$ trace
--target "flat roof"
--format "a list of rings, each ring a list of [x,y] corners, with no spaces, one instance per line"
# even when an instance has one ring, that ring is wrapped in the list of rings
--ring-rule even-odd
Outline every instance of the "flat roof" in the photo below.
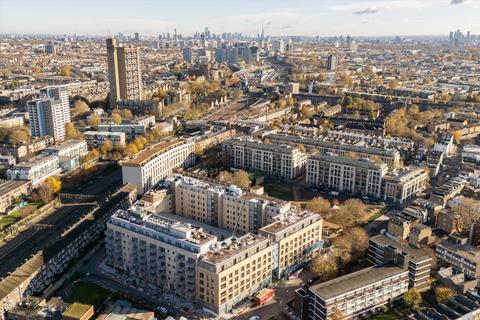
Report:
[[[399,275],[404,273],[408,275],[408,270],[395,265],[391,263],[370,267],[320,284],[310,287],[310,291],[321,297],[324,300],[328,300],[333,298],[356,290],[375,283],[390,277]]]
[[[84,140],[68,140],[66,141],[65,141],[60,144],[53,145],[46,148],[44,149],[47,150],[62,150],[64,149],[72,146],[82,144],[87,142]]]
[[[29,181],[21,180],[9,180],[5,181],[0,181],[0,196],[8,193],[26,184],[30,183]]]
[[[394,239],[383,234],[381,234],[370,238],[370,241],[376,242],[381,244],[385,246],[390,246],[402,251],[408,254],[411,261],[418,263],[427,260],[431,259],[430,255],[421,249],[415,248],[411,246],[406,242],[402,241],[399,239]]]
[[[18,286],[26,280],[44,265],[44,260],[43,253],[37,253],[35,255],[9,275],[4,278],[0,281],[0,301],[12,292],[18,288]]]
[[[83,304],[75,302],[68,307],[68,309],[61,315],[65,317],[80,319],[94,306],[91,305]]]
[[[180,140],[175,140],[171,141],[166,141],[158,143],[145,149],[141,151],[130,159],[125,161],[122,161],[121,166],[143,166],[144,164],[160,154],[164,152],[168,149],[185,143],[184,141]]]

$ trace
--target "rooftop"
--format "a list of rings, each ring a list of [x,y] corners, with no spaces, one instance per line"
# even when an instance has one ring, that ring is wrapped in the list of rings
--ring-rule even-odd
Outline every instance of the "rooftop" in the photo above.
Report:
[[[389,263],[388,264],[380,265],[364,269],[317,285],[311,287],[310,291],[321,297],[322,299],[327,300],[344,294],[351,293],[356,290],[383,280],[387,278],[404,274],[408,274],[408,270],[403,269],[393,264]]]
[[[19,163],[13,166],[13,169],[27,168],[31,168],[36,166],[40,164],[41,163],[49,161],[53,159],[57,159],[58,161],[58,157],[54,155],[38,155],[29,159]]]
[[[69,140],[65,141],[60,144],[53,145],[46,148],[45,150],[61,150],[74,146],[85,143],[85,140]]]
[[[83,304],[75,302],[70,305],[70,306],[63,314],[64,317],[74,318],[77,319],[81,319],[88,311],[94,307],[91,305]]]
[[[268,239],[257,235],[247,234],[239,238],[233,238],[229,239],[219,242],[208,252],[203,255],[202,261],[208,263],[212,264],[216,264],[221,263],[237,255],[239,255],[245,251],[254,247],[262,243],[269,244]]]
[[[8,193],[24,185],[29,183],[29,181],[21,180],[6,180],[8,181],[1,180],[0,183],[0,195],[3,195]]]
[[[283,231],[286,229],[291,228],[296,225],[308,219],[313,218],[318,218],[313,221],[317,221],[321,219],[319,215],[312,212],[307,211],[299,212],[290,211],[284,215],[282,215],[275,217],[277,221],[270,224],[262,228],[261,231],[268,233],[275,234]]]
[[[424,251],[420,249],[415,248],[409,245],[408,243],[395,238],[390,237],[386,235],[381,234],[370,238],[370,241],[374,241],[383,245],[384,246],[388,246],[393,247],[406,253],[409,257],[412,262],[417,262],[417,263],[422,261],[431,259],[431,257]]]
[[[121,165],[124,166],[142,166],[154,158],[163,153],[185,143],[184,141],[180,140],[174,140],[172,141],[164,141],[148,147],[137,154],[133,156],[128,160],[122,162]]]

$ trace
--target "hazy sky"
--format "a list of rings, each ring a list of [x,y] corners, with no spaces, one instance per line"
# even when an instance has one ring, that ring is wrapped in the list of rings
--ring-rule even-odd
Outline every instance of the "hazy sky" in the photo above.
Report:
[[[159,33],[170,32],[176,27],[179,34],[189,35],[195,31],[203,30],[206,25],[214,33],[234,31],[255,35],[264,27],[267,34],[276,35],[316,35],[325,36],[347,34],[356,36],[397,35],[446,35],[452,30],[460,29],[480,35],[480,0],[275,0],[0,0],[0,33],[33,33],[106,35],[121,32],[128,35],[138,32],[144,35],[158,35]]]

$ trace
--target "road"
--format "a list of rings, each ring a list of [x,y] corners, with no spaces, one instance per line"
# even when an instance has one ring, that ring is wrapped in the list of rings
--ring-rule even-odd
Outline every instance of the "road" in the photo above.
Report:
[[[63,233],[65,229],[76,222],[95,206],[90,204],[66,203],[36,224],[45,225],[40,229],[33,226],[23,231],[16,237],[4,245],[0,247],[0,278],[3,278],[12,272],[39,251],[46,247]],[[117,165],[115,168],[105,171],[105,173],[92,177],[91,183],[79,186],[77,193],[87,195],[94,195],[89,202],[95,202],[102,203],[110,193],[121,185],[121,176],[120,169]]]

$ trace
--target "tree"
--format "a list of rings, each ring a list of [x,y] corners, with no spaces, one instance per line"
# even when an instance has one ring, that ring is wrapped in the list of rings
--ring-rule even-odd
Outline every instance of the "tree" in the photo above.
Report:
[[[111,140],[108,139],[104,141],[100,149],[100,153],[103,155],[107,154],[107,153],[112,151],[114,147],[113,148],[113,144]]]
[[[47,203],[51,201],[53,198],[53,190],[51,185],[47,183],[43,182],[37,190],[37,193],[43,203]]]
[[[453,133],[453,137],[456,144],[460,144],[462,136],[461,132],[459,131],[457,131]]]
[[[82,137],[81,133],[79,132],[71,122],[67,122],[65,125],[65,139],[67,140],[78,139]]]
[[[70,65],[63,65],[60,69],[60,75],[65,77],[69,77],[71,76],[72,66]]]
[[[79,116],[80,116],[89,112],[90,112],[90,109],[86,102],[80,99],[75,101],[73,110],[72,111],[74,117]]]
[[[276,104],[277,107],[279,108],[283,108],[285,107],[287,102],[286,101],[285,99],[280,99]]]
[[[137,137],[133,142],[137,147],[138,151],[139,150],[145,149],[144,148],[147,142],[147,139],[144,137]]]
[[[390,79],[392,80],[389,80],[388,84],[388,88],[393,89],[397,88],[399,85],[399,81],[395,79]]]
[[[222,184],[224,184],[228,185],[233,184],[233,175],[228,171],[221,171],[216,177],[216,181]]]
[[[295,102],[293,98],[291,97],[287,97],[286,101],[286,105],[288,106],[292,106]]]
[[[443,287],[437,287],[435,290],[435,297],[437,302],[439,303],[443,303],[453,297],[454,293],[454,291],[449,288]]]
[[[250,186],[250,178],[248,174],[248,173],[243,170],[238,170],[233,173],[233,183],[237,186],[243,189],[247,190]]]
[[[335,257],[331,256],[322,255],[318,255],[311,260],[310,265],[310,270],[317,275],[319,275],[323,281],[329,280],[335,278],[338,272],[338,266]]]
[[[101,120],[100,116],[96,114],[92,114],[88,119],[89,126],[93,128],[93,129],[97,129],[99,124],[101,124]]]
[[[131,143],[129,144],[128,144],[124,151],[124,153],[126,156],[130,156],[135,154],[139,152],[139,151],[136,145],[132,143]]]
[[[16,145],[21,142],[29,140],[30,136],[28,132],[22,129],[18,129],[11,131],[9,135],[8,134],[8,139],[11,144]]]
[[[458,204],[454,205],[452,209],[458,214],[457,223],[457,227],[460,232],[466,232],[474,222],[480,219],[480,201],[469,198],[464,197],[460,199]]]
[[[122,123],[122,116],[117,112],[112,114],[112,120],[114,123],[118,125]]]
[[[404,301],[407,306],[414,310],[418,310],[422,302],[422,298],[419,292],[413,288],[404,293],[403,298]]]
[[[358,199],[349,199],[333,214],[327,218],[329,221],[348,228],[359,224],[365,223],[367,218],[367,214],[366,207],[364,203]]]
[[[61,191],[62,185],[61,181],[56,177],[52,176],[49,176],[45,181],[45,183],[50,185],[52,192],[53,193],[55,194]]]
[[[368,249],[369,243],[369,238],[367,233],[363,228],[359,227],[354,227],[350,229],[345,233],[352,239],[352,252],[351,250],[352,259],[358,259],[364,256],[365,256],[366,253]]]
[[[429,149],[431,149],[435,143],[435,140],[432,138],[425,138],[423,142],[423,144],[424,148]]]
[[[322,215],[326,215],[330,211],[331,207],[330,202],[327,200],[321,197],[315,197],[306,205],[306,209],[313,212],[318,213]]]
[[[415,104],[413,104],[408,110],[408,114],[413,115],[415,115],[419,113],[420,111],[419,106]]]

